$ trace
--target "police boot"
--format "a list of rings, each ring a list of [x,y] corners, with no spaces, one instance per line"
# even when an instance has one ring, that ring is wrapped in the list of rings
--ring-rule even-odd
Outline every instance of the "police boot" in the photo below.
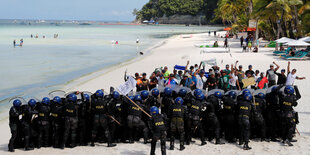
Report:
[[[8,151],[10,152],[14,152],[14,148],[10,143],[8,146]]]
[[[293,144],[287,139],[283,142],[289,146],[293,146]]]
[[[151,144],[151,153],[149,154],[154,155],[155,155],[156,144],[157,143],[152,141]]]
[[[170,150],[174,150],[174,138],[171,138],[170,141]]]
[[[117,144],[110,143],[109,142],[107,147],[115,147],[116,145]]]
[[[247,142],[246,142],[243,147],[244,150],[250,150],[252,148],[250,147],[249,147]]]
[[[269,142],[271,141],[267,138],[261,138],[262,143],[264,141]]]
[[[32,150],[34,149],[30,147],[29,146],[29,138],[25,137],[25,151]]]
[[[184,144],[184,142],[182,140],[180,143],[180,151],[183,151],[185,149]]]
[[[240,138],[239,141],[239,145],[243,145],[244,143]]]
[[[108,147],[115,147],[116,145],[117,144],[113,144],[111,138],[111,137],[108,131],[107,132],[106,130],[105,135],[107,138],[108,143]]]
[[[204,138],[201,138],[201,146],[206,145],[207,144]]]
[[[216,140],[216,144],[222,145],[220,144],[226,144],[219,139],[221,138],[217,138]]]
[[[166,145],[165,144],[161,144],[161,151],[162,155],[166,155]],[[155,152],[155,148],[154,146],[154,150]],[[156,143],[155,144],[156,146]]]

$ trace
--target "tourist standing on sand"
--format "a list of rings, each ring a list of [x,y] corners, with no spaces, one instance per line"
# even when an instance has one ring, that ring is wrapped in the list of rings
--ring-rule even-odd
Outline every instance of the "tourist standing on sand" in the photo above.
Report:
[[[208,31],[209,37],[211,32],[210,31],[209,32]]]
[[[226,36],[224,42],[224,47],[227,48],[228,46],[228,40]]]
[[[13,40],[13,45],[15,48],[16,44],[16,40]]]
[[[241,48],[242,47],[244,39],[243,36],[241,36],[240,41]]]
[[[216,31],[214,31],[214,37],[216,37]]]

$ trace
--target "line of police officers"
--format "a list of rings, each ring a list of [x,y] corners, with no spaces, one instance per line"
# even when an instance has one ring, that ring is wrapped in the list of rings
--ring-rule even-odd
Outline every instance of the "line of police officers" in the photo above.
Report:
[[[224,144],[220,138],[224,138],[230,143],[234,143],[239,138],[239,145],[242,145],[245,150],[251,149],[248,144],[250,138],[261,138],[262,141],[278,141],[277,138],[281,138],[285,144],[292,146],[292,142],[297,141],[292,139],[298,120],[297,112],[293,111],[293,106],[297,106],[297,100],[301,97],[297,87],[285,86],[283,94],[280,90],[283,86],[277,87],[273,87],[272,91],[266,94],[259,93],[253,97],[249,89],[244,89],[240,94],[235,91],[230,91],[225,94],[221,91],[217,91],[209,96],[205,96],[202,90],[197,89],[192,92],[182,88],[176,92],[169,88],[165,88],[161,94],[157,88],[151,89],[151,94],[147,91],[143,91],[134,96],[122,96],[116,90],[107,95],[101,90],[90,96],[86,94],[78,92],[72,93],[63,98],[57,96],[51,99],[44,97],[40,103],[31,98],[25,106],[19,99],[14,100],[9,113],[9,125],[11,130],[12,136],[9,142],[9,151],[13,152],[15,148],[23,148],[26,150],[31,150],[35,147],[39,148],[51,146],[62,149],[66,146],[71,147],[76,147],[77,145],[86,146],[90,141],[90,146],[95,146],[95,142],[107,142],[109,147],[116,146],[115,142],[133,143],[143,137],[145,144],[149,142],[149,137],[151,137],[151,154],[155,154],[156,142],[160,140],[162,154],[166,154],[166,142],[167,136],[170,140],[170,150],[174,150],[174,145],[175,139],[180,139],[180,146],[179,150],[184,150],[185,146],[193,142],[192,137],[199,137],[202,145],[206,145],[206,140],[211,141],[215,138],[215,144]],[[77,99],[77,94],[81,94],[81,99]],[[143,112],[150,113],[151,115],[145,115]]]

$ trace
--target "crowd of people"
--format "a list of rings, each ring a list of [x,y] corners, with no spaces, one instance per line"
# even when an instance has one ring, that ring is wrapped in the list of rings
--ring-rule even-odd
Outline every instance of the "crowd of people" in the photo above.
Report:
[[[136,86],[136,94],[122,95],[112,87],[107,95],[101,88],[93,94],[86,92],[72,92],[62,96],[56,96],[44,97],[41,102],[33,98],[26,102],[21,98],[14,99],[9,114],[9,124],[12,135],[8,145],[9,151],[13,152],[15,148],[23,148],[28,151],[37,148],[53,146],[55,148],[63,149],[67,146],[72,148],[78,145],[85,146],[89,144],[94,147],[96,142],[106,142],[108,147],[113,147],[118,143],[133,143],[143,137],[144,144],[151,143],[151,155],[155,154],[156,142],[160,140],[162,154],[166,154],[166,140],[170,141],[170,150],[174,150],[175,138],[180,140],[179,150],[184,150],[186,145],[193,145],[193,138],[200,138],[202,146],[214,140],[216,144],[224,144],[223,138],[229,143],[235,143],[238,139],[238,144],[243,146],[243,150],[250,150],[249,139],[260,138],[261,141],[277,141],[281,139],[286,145],[293,146],[292,142],[297,142],[293,138],[298,120],[298,113],[293,110],[301,96],[297,86],[293,86],[295,79],[306,79],[296,76],[296,69],[290,70],[290,61],[287,66],[287,78],[284,69],[280,74],[276,71],[281,67],[274,62],[267,71],[266,74],[258,71],[253,71],[251,64],[248,70],[244,72],[241,65],[236,67],[238,62],[233,66],[226,65],[222,71],[218,66],[214,66],[205,73],[205,68],[197,64],[188,68],[189,62],[182,70],[170,72],[167,67],[155,69],[149,79],[144,72],[140,78],[139,72],[135,74]],[[242,79],[250,79],[255,78],[257,83],[249,85]],[[125,73],[125,82],[130,77]],[[266,92],[258,90],[266,90],[267,88],[271,90]],[[275,81],[278,74],[278,82]]]

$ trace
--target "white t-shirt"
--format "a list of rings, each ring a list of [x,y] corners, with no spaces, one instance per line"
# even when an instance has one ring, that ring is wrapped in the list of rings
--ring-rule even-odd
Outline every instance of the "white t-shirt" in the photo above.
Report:
[[[236,81],[238,80],[238,76],[237,76],[233,74],[235,73],[231,74],[231,78],[232,77],[229,81],[229,85],[232,86],[236,86]]]
[[[296,78],[297,77],[295,73],[294,75],[290,73],[289,73],[287,77],[286,85],[293,85],[294,83],[294,81]]]

